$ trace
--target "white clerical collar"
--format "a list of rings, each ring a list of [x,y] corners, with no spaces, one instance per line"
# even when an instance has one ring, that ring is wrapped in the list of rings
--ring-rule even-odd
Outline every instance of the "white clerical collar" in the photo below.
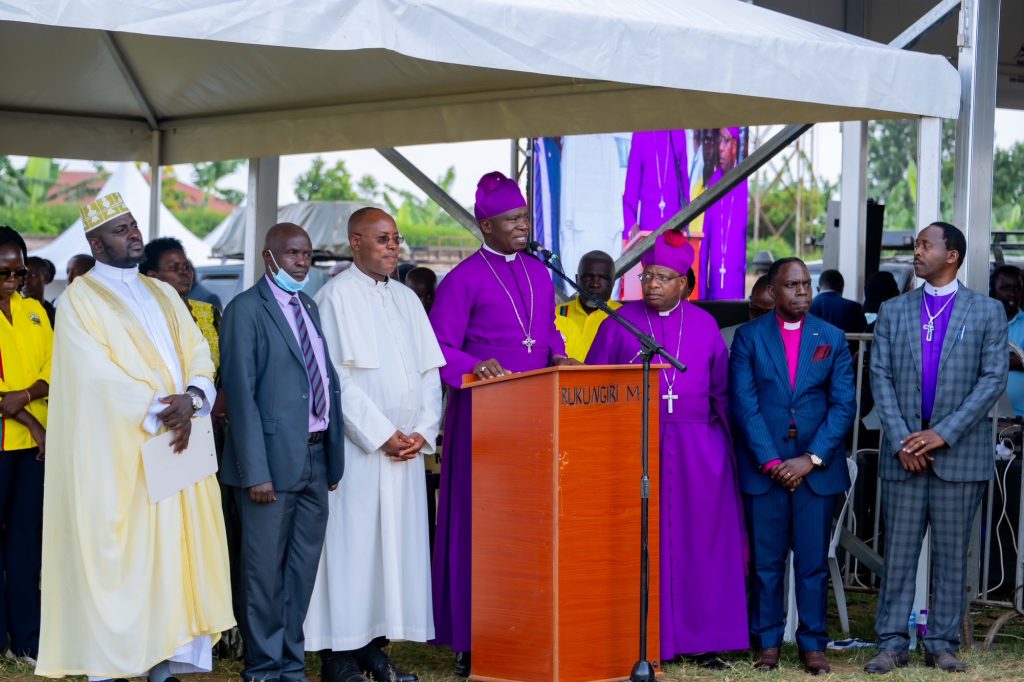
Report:
[[[120,268],[103,263],[97,260],[93,268],[93,272],[109,280],[117,282],[131,282],[136,281],[139,275],[139,270],[137,266],[129,268]]]
[[[348,270],[353,271],[352,277],[353,276],[363,283],[372,287],[376,287],[387,288],[391,277],[386,277],[382,282],[364,272],[353,264]]]
[[[790,322],[782,319],[780,316],[776,315],[778,321],[781,325],[783,330],[790,331],[795,331],[801,329],[806,318],[802,316],[800,320],[794,322]]]
[[[491,253],[503,258],[507,262],[511,262],[515,260],[518,253],[507,254],[501,253],[490,247],[485,243],[482,246],[483,249]]]
[[[959,283],[956,278],[949,283],[941,287],[936,287],[926,282],[924,286],[925,293],[933,296],[940,297],[946,296],[955,292],[958,290]]]
[[[665,311],[659,311],[658,314],[661,317],[666,317],[672,314],[682,303],[682,299],[679,300],[675,306],[669,310]]]

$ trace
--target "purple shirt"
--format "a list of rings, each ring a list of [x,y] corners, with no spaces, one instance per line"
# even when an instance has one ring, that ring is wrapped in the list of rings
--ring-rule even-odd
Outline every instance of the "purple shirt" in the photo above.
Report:
[[[535,258],[522,254],[506,257],[482,248],[457,265],[442,281],[429,316],[447,363],[440,371],[442,381],[454,388],[461,388],[463,375],[470,374],[475,364],[495,357],[504,368],[513,372],[529,371],[549,366],[554,356],[565,356],[564,341],[555,326],[555,294],[551,278],[545,267]],[[524,325],[535,343],[529,351],[524,344]]]
[[[300,309],[308,331],[324,388],[326,409],[323,417],[317,417],[313,412],[313,395],[310,389],[310,408],[308,426],[308,431],[312,433],[326,430],[329,422],[330,402],[329,379],[326,368],[326,359],[323,342],[305,307],[300,298]],[[266,277],[271,290],[301,350],[301,344],[296,320],[290,300],[294,295],[282,290],[269,275]]]
[[[931,295],[927,290],[923,293],[921,310],[922,380],[922,418],[925,422],[931,419],[937,386],[937,378],[943,343],[955,303],[956,292],[940,296]],[[931,315],[936,315],[933,322],[932,339],[928,341],[928,331],[925,327],[931,318]]]
[[[787,323],[781,318],[777,316],[776,317],[786,356],[791,388],[795,389],[795,385],[798,367],[800,342],[802,337],[803,318],[795,324],[795,329],[786,329]]]

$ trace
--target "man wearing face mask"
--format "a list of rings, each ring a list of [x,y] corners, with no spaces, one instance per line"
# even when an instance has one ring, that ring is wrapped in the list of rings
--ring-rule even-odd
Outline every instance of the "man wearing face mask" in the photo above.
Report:
[[[268,230],[263,255],[267,275],[228,304],[221,326],[221,380],[228,399],[229,421],[220,478],[234,490],[241,520],[243,618],[241,626],[245,643],[244,680],[296,682],[305,678],[305,655],[303,626],[322,549],[328,514],[327,491],[336,489],[344,468],[344,439],[339,382],[323,339],[317,305],[302,292],[312,261],[312,246],[306,231],[292,223],[280,223]]]

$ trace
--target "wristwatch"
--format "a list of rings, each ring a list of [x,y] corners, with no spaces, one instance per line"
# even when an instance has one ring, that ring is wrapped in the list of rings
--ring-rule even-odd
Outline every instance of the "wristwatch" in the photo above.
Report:
[[[190,396],[191,400],[191,404],[194,412],[197,412],[202,409],[204,403],[204,399],[196,392],[190,391],[186,391],[186,394]]]
[[[823,460],[813,452],[808,452],[804,454],[806,454],[810,459],[814,467],[819,468],[823,468],[824,464]]]

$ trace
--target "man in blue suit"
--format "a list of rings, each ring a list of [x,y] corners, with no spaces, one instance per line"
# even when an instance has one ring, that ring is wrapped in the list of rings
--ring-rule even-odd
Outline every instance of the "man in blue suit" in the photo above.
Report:
[[[301,291],[308,279],[313,250],[308,234],[299,226],[283,222],[269,229],[263,254],[267,275],[228,304],[221,326],[221,380],[227,396],[229,423],[220,477],[223,483],[233,488],[241,523],[242,632],[245,642],[244,682],[304,682],[305,675],[304,623],[323,546],[328,514],[328,491],[336,488],[344,469],[344,431],[339,380],[322,337],[318,306]],[[325,665],[322,676],[325,682],[346,682],[343,672]],[[364,680],[357,669],[346,677]]]
[[[730,358],[730,407],[737,431],[737,465],[752,548],[754,582],[750,622],[757,653],[756,665],[765,671],[777,668],[784,630],[784,575],[789,550],[793,551],[799,623],[797,639],[805,669],[812,674],[827,674],[831,669],[824,653],[828,639],[826,629],[829,572],[827,555],[836,498],[850,486],[843,441],[855,418],[855,389],[851,355],[841,330],[807,313],[812,289],[809,272],[801,259],[787,258],[774,262],[768,272],[776,313],[754,319],[736,331]]]
[[[845,282],[841,273],[837,270],[831,269],[822,272],[819,278],[818,293],[813,299],[809,313],[837,327],[846,333],[864,333],[867,323],[861,305],[843,297]]]

